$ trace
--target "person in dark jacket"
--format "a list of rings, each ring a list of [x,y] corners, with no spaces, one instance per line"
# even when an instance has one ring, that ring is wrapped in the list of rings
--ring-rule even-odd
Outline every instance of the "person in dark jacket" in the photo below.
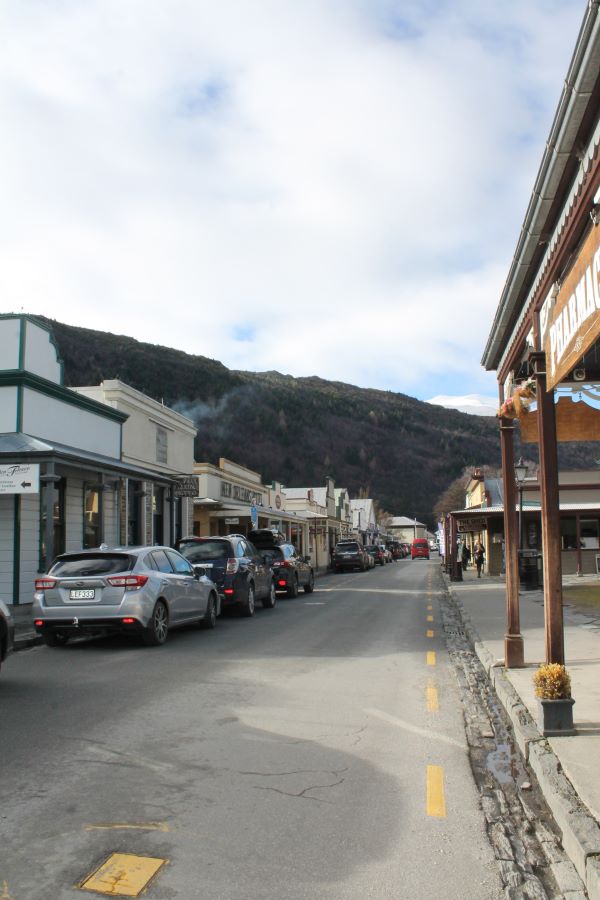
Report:
[[[485,549],[481,541],[479,540],[475,543],[474,552],[474,556],[477,569],[477,577],[480,578],[482,571],[484,567],[485,555]]]

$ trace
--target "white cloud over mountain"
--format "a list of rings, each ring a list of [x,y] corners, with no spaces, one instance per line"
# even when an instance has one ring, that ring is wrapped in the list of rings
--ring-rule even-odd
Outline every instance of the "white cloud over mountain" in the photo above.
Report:
[[[116,332],[218,358],[233,367],[311,374],[425,396],[440,391],[493,390],[493,378],[479,371],[479,363],[584,8],[570,0],[507,0],[501,6],[467,0],[349,0],[259,0],[253,3],[172,0],[167,4],[134,0],[21,2],[0,7],[0,104],[5,139],[0,143],[2,261],[0,283],[3,310],[37,312],[74,324]]]

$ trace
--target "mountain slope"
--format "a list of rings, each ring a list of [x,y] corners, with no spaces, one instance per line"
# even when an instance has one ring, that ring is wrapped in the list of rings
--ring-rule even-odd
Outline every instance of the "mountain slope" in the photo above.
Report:
[[[499,464],[498,428],[495,421],[433,406],[399,393],[360,388],[315,377],[296,378],[275,372],[258,373],[231,371],[217,361],[107,333],[78,328],[45,319],[52,328],[65,365],[65,383],[70,386],[100,383],[104,379],[117,378],[193,418],[197,425],[196,459],[214,461],[223,455],[260,472],[266,482],[276,478],[289,485],[321,485],[326,474],[332,475],[338,485],[347,487],[354,496],[363,489],[391,513],[409,515],[430,522],[433,502],[466,465]]]

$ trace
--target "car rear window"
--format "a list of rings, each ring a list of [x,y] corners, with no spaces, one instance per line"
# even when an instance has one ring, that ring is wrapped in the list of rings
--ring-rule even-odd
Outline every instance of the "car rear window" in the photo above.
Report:
[[[359,547],[357,542],[341,542],[336,545],[336,550],[345,551],[358,551]]]
[[[50,570],[50,574],[66,577],[102,576],[132,570],[136,558],[123,554],[116,554],[100,553],[96,554],[87,554],[79,556],[71,556],[67,558],[58,558]]]
[[[417,539],[413,541],[413,546],[418,547],[424,547],[428,549],[428,541],[425,539]]]
[[[179,552],[192,564],[207,560],[222,559],[227,559],[231,554],[229,541],[220,540],[208,540],[197,542],[182,543],[179,548]]]

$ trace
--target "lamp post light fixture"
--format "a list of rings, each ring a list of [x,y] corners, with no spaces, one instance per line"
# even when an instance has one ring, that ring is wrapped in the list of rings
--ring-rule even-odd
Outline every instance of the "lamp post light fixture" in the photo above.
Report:
[[[519,571],[521,574],[521,561],[523,545],[522,525],[523,523],[523,491],[524,483],[527,473],[527,467],[521,457],[514,467],[515,478],[519,494],[519,507],[518,530],[518,545]]]

